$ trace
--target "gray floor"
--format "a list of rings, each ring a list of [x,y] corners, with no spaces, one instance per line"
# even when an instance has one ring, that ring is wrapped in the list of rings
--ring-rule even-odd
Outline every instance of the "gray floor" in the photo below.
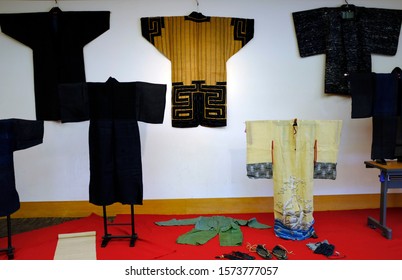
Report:
[[[68,221],[73,220],[79,218],[63,218],[51,217],[49,218],[11,218],[11,231],[12,235],[37,229],[50,226],[59,224]],[[7,221],[5,217],[0,220],[0,238],[7,236]]]

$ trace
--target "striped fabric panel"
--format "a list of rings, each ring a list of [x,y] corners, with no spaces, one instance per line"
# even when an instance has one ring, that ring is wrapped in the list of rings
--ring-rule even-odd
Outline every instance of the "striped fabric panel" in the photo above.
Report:
[[[161,36],[155,37],[154,45],[159,50],[171,61],[172,67],[172,83],[181,82],[185,85],[191,85],[192,81],[203,80],[208,85],[214,85],[218,82],[226,82],[226,62],[230,57],[242,48],[242,41],[234,39],[234,26],[231,25],[233,19],[227,18],[211,17],[209,22],[195,22],[190,20],[186,20],[185,17],[164,17],[164,27],[161,31]]]

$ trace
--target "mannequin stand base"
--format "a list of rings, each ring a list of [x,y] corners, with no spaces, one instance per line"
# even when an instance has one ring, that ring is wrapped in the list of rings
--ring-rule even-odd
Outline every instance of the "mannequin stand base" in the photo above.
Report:
[[[104,230],[104,234],[103,239],[101,245],[102,248],[106,247],[111,240],[114,239],[126,239],[128,238],[130,240],[129,245],[130,247],[134,247],[136,241],[138,237],[136,233],[135,234],[134,219],[134,206],[130,204],[131,210],[131,214],[130,219],[131,217],[131,223],[128,224],[126,223],[109,224],[107,219],[106,206],[103,206],[103,210]],[[131,227],[131,234],[129,235],[113,235],[109,233],[108,232],[108,226],[120,226],[122,225],[130,225]]]
[[[6,248],[0,248],[0,252],[6,252],[7,255],[9,260],[15,259],[14,258],[14,248],[12,247],[11,236],[11,219],[10,215],[7,215],[7,233],[8,239],[7,237],[8,243],[8,247]]]

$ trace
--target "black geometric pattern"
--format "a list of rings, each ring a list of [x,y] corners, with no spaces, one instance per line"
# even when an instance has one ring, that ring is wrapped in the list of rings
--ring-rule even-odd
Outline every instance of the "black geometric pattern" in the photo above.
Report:
[[[191,85],[183,85],[183,83],[173,83],[172,88],[172,125],[176,127],[194,127],[200,125],[213,127],[226,126],[226,83],[219,83],[216,85],[205,85],[205,81],[193,81]]]
[[[147,39],[150,43],[154,44],[154,38],[161,35],[162,30],[165,26],[164,19],[163,17],[152,17],[148,18],[141,18],[141,23],[142,33],[143,37]]]
[[[253,37],[254,33],[254,20],[250,19],[247,19],[233,18],[230,25],[234,26],[234,40],[237,40],[242,42],[242,46],[243,46],[249,42]]]

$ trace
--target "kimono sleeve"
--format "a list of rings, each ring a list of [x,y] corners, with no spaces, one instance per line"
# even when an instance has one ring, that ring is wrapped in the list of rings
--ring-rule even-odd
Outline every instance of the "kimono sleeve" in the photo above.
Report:
[[[201,217],[197,217],[199,218],[180,219],[173,218],[173,219],[165,221],[161,221],[155,222],[156,225],[163,226],[173,226],[190,225],[194,225],[199,221]]]
[[[315,120],[315,138],[317,141],[317,161],[314,167],[314,172],[313,179],[328,179],[335,180],[337,175],[337,165],[339,149],[341,137],[342,124],[342,120]]]
[[[148,41],[152,44],[155,45],[155,43],[154,39],[156,36],[160,36],[162,32],[162,30],[165,26],[164,19],[163,17],[143,17],[145,18],[141,18],[141,26],[142,36]]]
[[[32,120],[14,119],[13,124],[13,132],[15,136],[14,151],[29,148],[40,144],[43,142],[44,130],[44,122],[37,120]]]
[[[28,13],[22,14],[0,14],[0,23],[1,31],[5,34],[25,45],[31,47],[32,40],[35,40],[35,35],[32,34],[32,31],[35,27],[38,20],[34,14]]]
[[[73,122],[77,122],[89,120],[89,110],[88,91],[86,83],[70,83],[68,84],[61,84],[58,86],[58,90],[60,102],[60,118],[62,123]]]
[[[171,61],[173,57],[172,50],[175,49],[175,43],[174,36],[171,35],[175,33],[172,23],[171,25],[166,22],[172,22],[172,19],[180,17],[149,17],[145,18],[141,18],[141,26],[142,36],[150,43],[164,56]]]
[[[228,40],[226,43],[226,60],[236,53],[253,39],[254,35],[254,19],[236,18],[231,18],[231,26],[233,26],[233,40]],[[225,30],[221,30],[223,36],[226,33]],[[236,42],[240,42],[242,44],[237,44]]]
[[[136,82],[136,106],[137,120],[148,123],[163,123],[164,115],[166,100],[166,85],[162,84],[154,84],[143,82]]]
[[[292,13],[294,24],[299,52],[301,57],[306,57],[319,54],[324,54],[326,49],[326,36],[328,31],[326,27],[325,29],[327,18],[324,16],[328,13],[325,8],[320,8],[311,10],[296,12]]]
[[[350,74],[349,80],[350,84],[351,106],[351,118],[368,118],[373,116],[373,111],[375,91],[375,73],[369,72],[370,73],[354,72]]]
[[[247,159],[247,177],[255,179],[271,179],[273,176],[273,160],[272,156],[273,150],[273,129],[274,129],[272,121],[246,121],[246,125]]]
[[[387,55],[395,55],[397,51],[400,32],[401,27],[402,11],[397,10],[370,8],[366,8],[363,15],[365,19],[366,24],[363,25],[364,30],[365,42],[370,52],[371,53]]]
[[[79,17],[73,21],[80,24],[78,26],[81,33],[81,38],[83,45],[87,44],[95,39],[105,32],[110,28],[110,11],[95,11],[91,12],[82,12]]]

